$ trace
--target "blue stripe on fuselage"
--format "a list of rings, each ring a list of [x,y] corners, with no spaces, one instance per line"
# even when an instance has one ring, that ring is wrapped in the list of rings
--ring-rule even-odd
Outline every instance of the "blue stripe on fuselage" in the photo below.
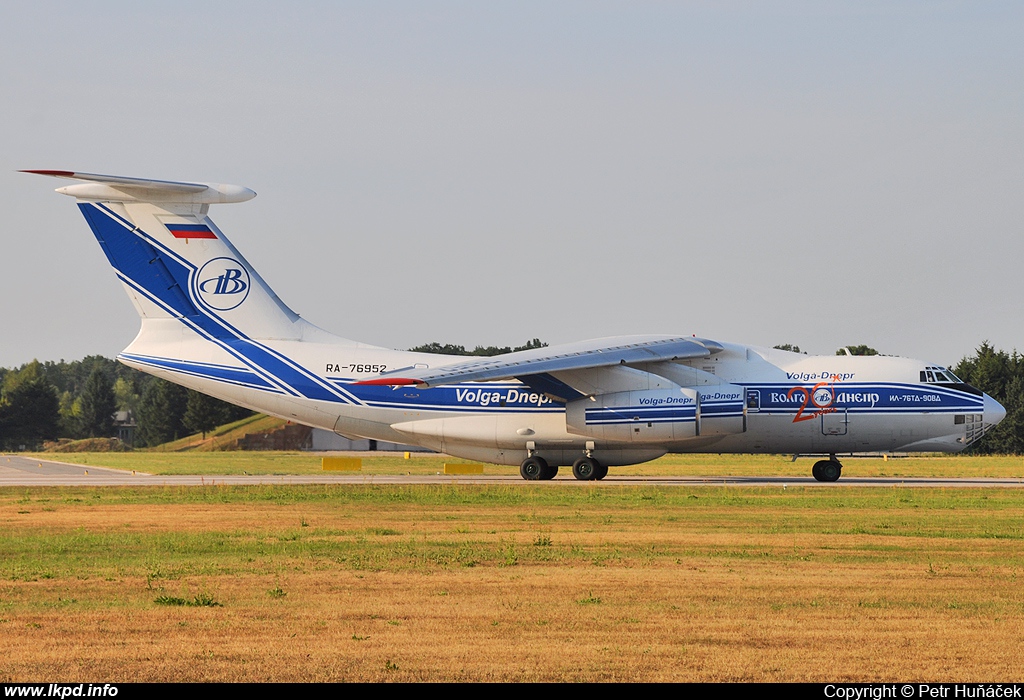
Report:
[[[983,410],[984,402],[982,397],[934,385],[881,382],[848,383],[844,382],[830,387],[835,400],[814,402],[809,397],[815,385],[807,384],[766,384],[746,385],[745,390],[749,404],[750,393],[756,390],[759,402],[756,410],[762,413],[795,413],[803,407],[807,410],[818,410],[825,407],[832,407],[854,413],[957,412],[978,412]]]
[[[390,387],[366,385],[351,387],[358,390],[360,399],[368,405],[383,408],[413,409],[423,411],[456,412],[558,412],[564,409],[563,405],[530,392],[523,384],[501,384],[496,387],[466,384],[411,391],[393,391]],[[278,394],[283,393],[255,372],[244,368],[129,353],[122,353],[121,358],[136,363],[233,385],[245,386]],[[505,406],[498,399],[492,404],[488,398],[496,395],[504,396]]]
[[[389,386],[348,384],[347,388],[367,405],[378,407],[488,412],[559,411],[564,410],[564,405],[534,391],[524,384],[511,384],[469,383],[458,385],[444,386],[421,390],[408,387],[393,388]]]
[[[237,385],[272,391],[276,393],[281,393],[278,389],[267,382],[264,378],[252,371],[247,369],[207,363],[194,362],[177,359],[155,357],[130,353],[121,353],[120,357],[129,361],[154,367]]]

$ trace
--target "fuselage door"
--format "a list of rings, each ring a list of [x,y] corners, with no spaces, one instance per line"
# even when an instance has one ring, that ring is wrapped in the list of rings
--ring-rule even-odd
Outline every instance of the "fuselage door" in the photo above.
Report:
[[[760,411],[760,390],[756,389],[746,389],[746,413],[755,413]]]
[[[823,435],[846,435],[848,430],[848,414],[846,408],[840,408],[833,412],[825,413],[821,415],[821,429]]]

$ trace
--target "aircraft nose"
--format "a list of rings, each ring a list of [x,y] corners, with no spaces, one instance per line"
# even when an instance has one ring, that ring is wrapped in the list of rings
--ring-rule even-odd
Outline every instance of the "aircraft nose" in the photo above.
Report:
[[[983,424],[987,426],[995,426],[1006,417],[1006,409],[997,401],[987,394],[984,394],[983,417]]]

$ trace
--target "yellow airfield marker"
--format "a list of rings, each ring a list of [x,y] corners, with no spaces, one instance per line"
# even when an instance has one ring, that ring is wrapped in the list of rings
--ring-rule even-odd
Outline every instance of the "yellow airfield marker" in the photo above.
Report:
[[[362,462],[361,458],[345,457],[322,457],[322,470],[327,471],[361,471]]]
[[[478,463],[444,463],[444,474],[483,474],[483,465]]]

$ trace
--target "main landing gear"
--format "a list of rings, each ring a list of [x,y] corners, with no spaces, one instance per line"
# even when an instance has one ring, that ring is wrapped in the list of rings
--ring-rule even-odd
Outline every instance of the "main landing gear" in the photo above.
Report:
[[[596,460],[590,457],[582,457],[575,462],[573,466],[573,474],[576,479],[585,481],[592,480],[600,480],[607,476],[608,470],[607,465],[602,465]]]
[[[520,474],[524,480],[551,480],[558,474],[558,466],[551,466],[542,458],[538,456],[531,456],[521,463]],[[604,479],[608,472],[608,467],[589,457],[582,457],[574,463],[572,471],[576,479],[586,481]]]
[[[833,455],[827,460],[822,460],[815,463],[812,468],[812,475],[817,481],[826,482],[833,482],[838,481],[841,475],[842,467],[841,463]]]
[[[526,480],[549,480],[554,478],[558,472],[558,466],[550,466],[543,458],[532,456],[524,461],[521,466],[520,471],[521,476]]]

